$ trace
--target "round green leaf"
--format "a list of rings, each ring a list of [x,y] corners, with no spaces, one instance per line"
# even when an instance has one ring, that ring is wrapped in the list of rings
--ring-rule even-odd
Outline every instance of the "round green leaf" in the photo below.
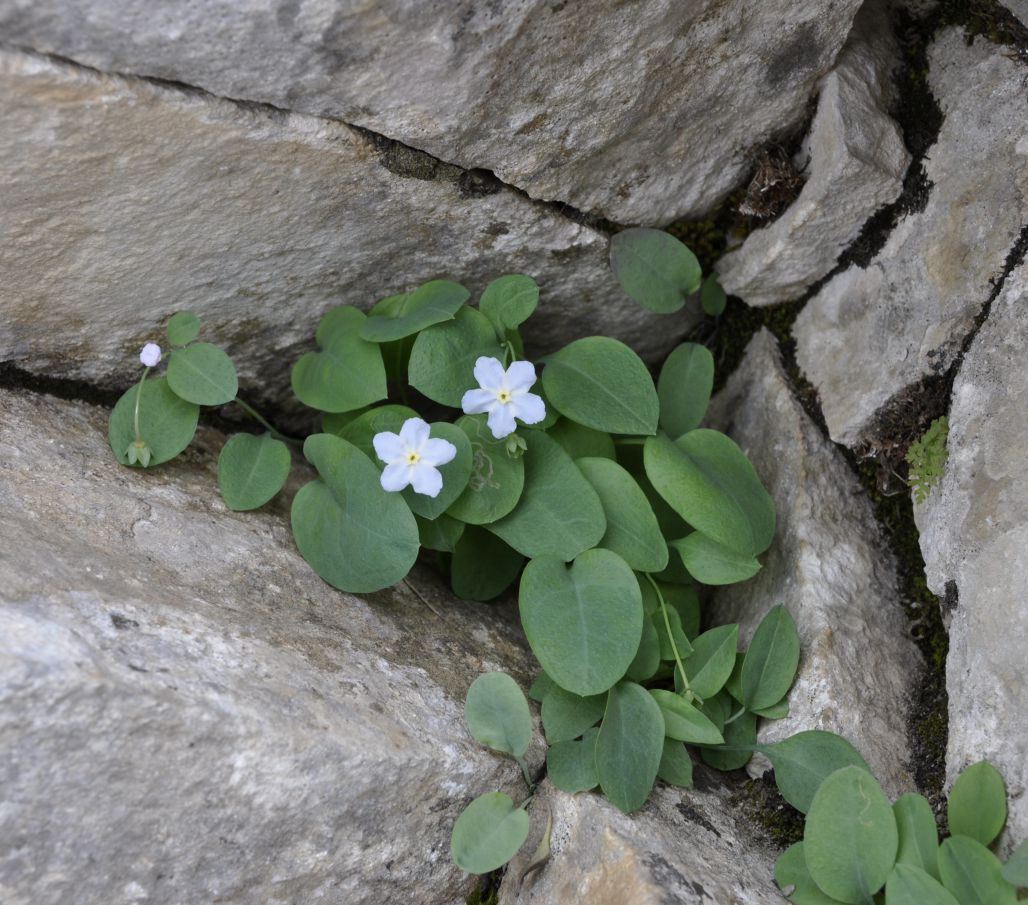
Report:
[[[1002,877],[1002,865],[993,853],[978,841],[968,836],[955,835],[941,843],[938,859],[940,876],[943,886],[963,905],[1017,905],[1017,891]]]
[[[911,865],[921,869],[938,880],[938,832],[932,808],[924,797],[916,793],[908,793],[901,796],[893,805],[893,809],[899,834],[898,863]]]
[[[421,286],[413,292],[399,297],[390,297],[387,312],[370,316],[360,329],[360,337],[371,342],[380,343],[398,340],[441,322],[451,320],[470,295],[467,289],[459,284],[446,280],[433,280]]]
[[[689,679],[690,688],[702,699],[712,697],[724,687],[734,668],[738,643],[738,624],[728,624],[713,628],[699,635],[692,643],[692,651],[684,660],[685,671]]]
[[[753,747],[756,743],[756,735],[757,715],[747,712],[725,725],[723,732],[725,747]],[[701,752],[702,760],[710,766],[721,771],[730,771],[740,769],[746,765],[752,757],[752,750],[721,750],[714,748],[704,748]]]
[[[387,397],[386,374],[381,352],[377,346],[361,338],[360,332],[367,319],[363,312],[351,306],[340,306],[329,311],[323,316],[316,333],[316,340],[321,350],[305,353],[293,368],[291,378],[293,390],[298,399],[306,405],[324,412],[339,413],[358,409]]]
[[[753,711],[772,706],[784,698],[793,682],[799,662],[800,641],[793,619],[784,606],[778,605],[769,610],[755,632],[745,655],[741,672],[741,685],[744,704],[748,710]]]
[[[183,346],[195,340],[200,330],[201,322],[199,318],[191,312],[183,311],[175,314],[170,318],[167,327],[168,342],[173,346]]]
[[[606,704],[606,694],[591,695],[584,697],[572,694],[555,685],[543,698],[541,712],[543,726],[547,742],[551,744],[577,738],[597,723],[602,718]]]
[[[490,283],[481,297],[479,308],[495,327],[498,335],[502,337],[506,331],[515,329],[530,317],[537,307],[539,298],[539,287],[533,279],[524,275],[515,274],[503,276]]]
[[[629,813],[638,809],[644,804],[654,784],[663,754],[664,736],[664,721],[659,706],[644,688],[631,682],[621,682],[610,690],[606,709],[596,742],[596,765],[600,786],[610,801],[623,812]]]
[[[847,766],[829,775],[815,793],[806,821],[804,833],[804,852],[808,871],[822,891],[848,905],[864,905],[885,884],[894,864],[898,847],[898,833],[890,803],[873,777],[863,767]]]
[[[856,749],[845,739],[833,733],[820,730],[812,730],[798,733],[777,743],[762,745],[756,748],[771,761],[775,771],[775,782],[786,801],[802,813],[808,813],[815,793],[826,778],[841,768],[848,766],[858,766],[870,772],[865,761]]]
[[[659,405],[656,390],[645,364],[629,347],[612,338],[595,336],[574,341],[549,357],[543,372],[542,383],[550,404],[565,417],[596,430],[620,434],[655,434],[657,427]]]
[[[559,688],[556,684],[544,671],[540,671],[529,690],[528,697],[540,703],[544,700],[547,694],[554,689]]]
[[[597,545],[619,554],[633,569],[646,572],[658,572],[668,564],[668,550],[655,516],[645,495],[628,472],[615,462],[605,458],[584,457],[575,463],[598,495],[606,520],[606,531]]]
[[[246,434],[236,434],[228,440],[222,449],[218,461],[218,484],[222,496],[229,508],[235,511],[245,511],[259,508],[275,496],[285,483],[289,473],[291,462],[290,452],[286,444],[268,434],[257,436]]]
[[[200,405],[221,405],[232,401],[238,393],[238,379],[234,365],[228,355],[217,346],[207,343],[198,343],[187,347],[176,349],[170,354],[167,370],[168,385],[181,399]]]
[[[642,636],[635,656],[626,673],[627,678],[637,682],[642,682],[652,678],[659,668],[661,660],[661,648],[657,629],[652,619],[647,616],[643,621],[643,627]]]
[[[1024,840],[1006,862],[1002,869],[1002,876],[1007,882],[1016,887],[1028,888],[1028,840]]]
[[[476,526],[468,526],[456,544],[451,562],[451,585],[458,597],[471,600],[488,601],[498,596],[514,582],[524,562],[524,557],[493,534]]]
[[[472,450],[472,471],[466,489],[450,507],[448,514],[466,523],[479,525],[491,523],[510,513],[517,504],[522,494],[525,481],[525,457],[513,457],[508,454],[505,440],[496,440],[488,429],[485,415],[460,417],[456,424],[468,437]]]
[[[600,548],[583,552],[569,568],[557,557],[538,557],[525,566],[520,585],[519,604],[522,623],[529,643],[544,670],[560,687],[582,696],[598,694],[610,688],[623,676],[634,658],[642,632],[643,609],[637,581],[630,568],[614,553]]]
[[[398,433],[406,419],[420,417],[413,409],[399,405],[382,405],[367,411],[335,430],[329,431],[357,447],[381,470],[385,466],[374,451],[373,439],[376,434],[384,431]]]
[[[687,523],[717,542],[739,553],[755,556],[767,549],[774,535],[775,523],[775,504],[762,485],[752,465],[737,444],[718,431],[697,428],[673,442],[664,435],[646,439],[644,457],[646,474],[656,490]]]
[[[410,384],[425,396],[444,405],[460,408],[464,392],[479,386],[473,374],[476,360],[482,356],[503,360],[503,354],[489,320],[478,311],[464,307],[459,310],[453,319],[425,329],[417,337],[412,348],[408,367]]]
[[[911,864],[897,863],[894,868],[886,884],[886,897],[889,905],[961,905],[954,897],[935,879],[923,870]]]
[[[442,476],[443,487],[435,498],[416,493],[409,485],[401,493],[412,511],[423,518],[433,519],[442,515],[460,496],[467,487],[472,471],[472,448],[466,434],[455,425],[447,422],[433,422],[430,426],[430,437],[447,440],[456,447],[457,453],[454,459],[438,468]],[[383,464],[375,455],[376,464]]]
[[[378,469],[364,453],[347,441],[329,434],[318,434],[307,437],[303,453],[319,472],[320,478],[305,485],[294,498],[291,515],[294,537],[300,552],[322,578],[336,588],[353,593],[367,593],[387,587],[402,579],[416,560],[419,547],[418,529],[413,515],[399,494],[386,492],[380,485]]]
[[[599,733],[599,729],[588,729],[580,740],[569,740],[556,743],[548,749],[546,761],[548,777],[555,787],[570,794],[593,789],[599,782],[596,765],[596,741]]]
[[[662,367],[657,384],[660,426],[673,440],[700,426],[709,403],[714,379],[714,358],[707,348],[695,343],[683,343],[672,351]]]
[[[649,692],[657,703],[664,719],[666,736],[675,740],[695,744],[724,744],[724,739],[722,734],[713,723],[694,706],[679,695],[667,690],[655,689]]]
[[[658,777],[667,783],[682,787],[693,787],[693,766],[691,758],[685,746],[681,743],[669,738],[665,738],[660,763],[658,769]]]
[[[444,514],[435,519],[430,520],[415,516],[418,527],[421,546],[429,549],[447,553],[453,553],[465,529],[465,524]]]
[[[521,758],[528,749],[532,734],[532,720],[527,701],[522,691],[510,676],[502,672],[490,672],[479,676],[468,689],[465,706],[465,717],[472,735],[477,741],[497,751]]]
[[[559,443],[574,461],[584,457],[599,457],[614,460],[616,456],[614,443],[609,434],[591,429],[560,416],[548,434]]]
[[[524,489],[514,509],[503,518],[489,524],[488,528],[516,550],[529,557],[554,555],[568,561],[597,544],[606,531],[606,519],[598,496],[572,460],[556,442],[541,431],[528,431],[523,436],[528,448],[524,455]]]
[[[716,274],[712,273],[703,281],[700,292],[701,305],[705,313],[711,316],[717,316],[724,312],[727,300],[725,291],[718,281]]]
[[[139,401],[139,423],[141,436],[151,450],[150,466],[161,464],[175,457],[188,446],[194,435],[198,424],[199,408],[196,404],[186,401],[171,391],[165,378],[144,380]],[[126,450],[135,441],[134,417],[137,395],[140,391],[137,383],[121,396],[111,413],[109,424],[109,439],[113,452],[121,464],[128,465]]]
[[[454,861],[461,869],[474,874],[485,874],[497,869],[516,855],[528,836],[530,822],[527,813],[522,809],[514,808],[512,799],[503,792],[491,792],[478,797],[468,806],[455,823],[451,838],[451,854]]]
[[[954,835],[963,835],[974,839],[987,846],[998,836],[1006,820],[1007,813],[1006,792],[1002,777],[996,769],[985,760],[968,767],[961,772],[953,786],[948,803],[948,816],[950,832]]]
[[[701,532],[695,531],[685,537],[670,542],[669,546],[677,552],[690,575],[699,582],[713,586],[720,586],[744,581],[752,577],[760,570],[761,566],[757,559],[748,554],[740,553],[721,544]]]
[[[775,867],[775,880],[783,892],[792,888],[793,891],[788,893],[789,900],[795,905],[839,905],[838,901],[824,894],[817,886],[807,869],[802,842],[797,842],[788,848],[778,860]]]
[[[644,307],[659,313],[671,313],[683,308],[685,297],[699,289],[702,269],[694,254],[682,242],[662,230],[643,228],[625,229],[611,238],[610,265],[622,288],[631,298]]]

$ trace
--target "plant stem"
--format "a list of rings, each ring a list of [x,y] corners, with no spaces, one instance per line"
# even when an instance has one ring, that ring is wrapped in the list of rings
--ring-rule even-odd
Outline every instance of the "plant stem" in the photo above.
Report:
[[[294,445],[301,446],[303,441],[284,435],[275,428],[262,416],[252,407],[237,396],[234,400],[243,410],[268,430],[275,438]]]
[[[688,701],[699,700],[691,688],[673,635],[667,610],[667,605],[658,585],[648,571],[645,575],[658,597],[667,634],[674,656],[678,671],[680,674],[683,687],[682,694]]]
[[[516,761],[521,769],[524,778],[529,790],[529,798],[523,803],[522,807],[526,806],[533,796],[535,790],[535,786],[531,778],[526,761],[521,757],[516,757]]]
[[[745,707],[741,707],[738,711],[725,721],[726,726],[734,722],[747,712]]]
[[[512,343],[508,340],[505,340],[502,345],[505,350],[505,357],[507,360],[506,365],[518,360]]]
[[[142,377],[137,386],[137,390],[134,408],[134,428],[135,440],[137,443],[142,441],[139,423],[141,394],[143,385],[147,376],[151,369],[150,367],[145,367]]]

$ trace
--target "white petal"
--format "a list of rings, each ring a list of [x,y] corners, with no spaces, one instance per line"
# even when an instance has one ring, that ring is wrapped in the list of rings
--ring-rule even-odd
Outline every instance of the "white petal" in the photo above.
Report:
[[[544,400],[538,395],[530,393],[525,394],[514,398],[510,404],[516,417],[526,424],[537,424],[546,418],[546,412]]]
[[[436,497],[439,493],[443,484],[442,474],[436,468],[422,460],[412,468],[411,482],[414,492],[431,497]]]
[[[377,456],[384,462],[390,463],[404,458],[405,452],[405,445],[400,436],[392,432],[385,431],[376,434],[373,438],[373,445]]]
[[[449,441],[439,438],[430,438],[421,451],[422,461],[431,466],[439,466],[451,462],[457,454],[457,447]]]
[[[511,364],[507,370],[506,375],[508,387],[511,391],[524,390],[528,390],[536,381],[535,367],[530,362],[524,361],[516,361]]]
[[[497,391],[503,387],[505,382],[505,372],[500,361],[495,358],[482,356],[478,358],[474,367],[474,377],[483,389]]]
[[[487,421],[489,427],[493,435],[497,439],[502,439],[515,431],[516,427],[514,414],[511,405],[497,404],[490,412]]]
[[[403,424],[399,433],[400,438],[409,449],[419,453],[425,442],[429,439],[430,427],[422,418],[409,418]]]
[[[481,389],[474,389],[466,392],[462,399],[461,406],[463,411],[467,414],[479,414],[489,411],[491,406],[497,402],[497,397],[495,392]]]
[[[411,482],[411,474],[412,468],[405,464],[395,463],[386,466],[381,475],[380,481],[382,486],[386,491],[393,492],[400,491]]]
[[[140,362],[147,367],[154,367],[160,362],[161,356],[161,350],[158,344],[150,342],[145,344],[140,353]]]

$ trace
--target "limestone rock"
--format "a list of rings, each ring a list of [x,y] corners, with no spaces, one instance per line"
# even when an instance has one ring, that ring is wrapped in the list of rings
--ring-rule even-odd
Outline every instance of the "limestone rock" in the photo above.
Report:
[[[924,167],[933,186],[924,211],[908,215],[893,231],[881,252],[866,268],[854,266],[834,277],[807,305],[795,322],[798,363],[819,391],[828,428],[834,441],[854,447],[866,436],[877,413],[896,395],[926,376],[942,373],[949,367],[991,291],[990,280],[1002,271],[1006,258],[1028,216],[1028,121],[1024,114],[1028,69],[1005,55],[1004,49],[980,39],[968,47],[959,28],[943,31],[930,50],[930,86],[946,117],[936,143],[930,150]]]
[[[361,600],[320,582],[292,546],[285,501],[264,512],[233,514],[218,499],[211,452],[221,438],[206,430],[184,460],[146,473],[117,466],[106,443],[106,410],[9,392],[0,395],[0,667],[0,899],[7,905],[104,905],[221,902],[262,905],[320,901],[379,904],[385,901],[460,903],[473,885],[449,860],[449,835],[456,816],[473,796],[498,787],[520,796],[524,787],[514,763],[486,751],[469,738],[462,715],[466,687],[484,670],[502,668],[527,683],[530,659],[509,609],[466,604],[435,588],[425,574],[411,578],[437,605],[438,617],[402,585]],[[542,746],[534,746],[529,760],[539,766]]]
[[[840,253],[857,237],[867,220],[881,207],[898,197],[910,158],[898,129],[888,112],[893,94],[893,73],[898,59],[885,3],[867,3],[858,15],[853,31],[834,68],[822,83],[817,110],[809,137],[809,175],[796,201],[773,224],[751,233],[740,248],[721,259],[718,266],[725,289],[754,306],[793,300],[833,268]]]
[[[627,223],[662,223],[711,208],[746,177],[753,149],[799,124],[820,77],[829,70],[845,40],[862,0],[770,0],[761,4],[743,0],[651,0],[647,3],[593,2],[589,6],[540,0],[518,3],[483,3],[471,0],[440,4],[395,0],[372,4],[311,0],[221,0],[155,4],[143,0],[0,0],[0,35],[10,44],[58,54],[97,68],[184,82],[222,96],[272,103],[280,108],[335,118],[367,128],[467,168],[483,167],[536,198],[557,200]]]
[[[711,604],[714,623],[739,621],[741,645],[746,646],[760,620],[773,605],[784,604],[794,618],[801,640],[801,660],[786,719],[762,722],[759,739],[770,743],[806,729],[826,729],[844,736],[859,749],[886,790],[894,796],[914,788],[909,768],[910,750],[906,734],[908,698],[921,659],[909,636],[906,617],[898,600],[894,560],[883,543],[869,503],[844,459],[813,423],[792,394],[773,337],[765,329],[752,340],[742,364],[713,402],[708,422],[736,440],[749,457],[778,507],[776,534],[761,571],[751,581],[716,589]],[[753,761],[750,770],[759,774],[763,762]]]
[[[950,614],[950,646],[946,669],[949,701],[948,779],[951,783],[966,765],[985,758],[999,768],[1007,784],[1010,806],[1004,849],[1009,851],[1028,835],[1028,687],[1025,682],[1025,655],[1028,650],[1028,574],[1024,566],[1028,546],[1028,429],[1028,375],[1023,358],[1028,341],[1028,265],[1023,264],[1010,275],[968,352],[955,381],[949,418],[948,458],[942,482],[915,511],[930,589],[939,596],[958,601]]]
[[[667,350],[698,314],[666,318],[646,312],[623,294],[608,269],[606,237],[524,198],[399,147],[384,148],[338,123],[220,100],[194,92],[96,73],[21,53],[0,54],[0,157],[3,161],[3,201],[0,208],[0,360],[11,360],[25,369],[119,388],[136,379],[138,350],[146,340],[162,338],[165,320],[176,310],[193,310],[206,321],[204,337],[224,345],[238,363],[245,391],[276,401],[290,395],[289,368],[312,344],[317,320],[327,308],[347,302],[366,308],[380,298],[444,275],[462,281],[476,294],[502,273],[526,272],[542,286],[541,307],[528,326],[530,351],[543,352],[583,334],[606,333],[626,340],[651,360]]]
[[[768,850],[753,827],[728,802],[729,793],[714,782],[704,782],[704,768],[697,767],[698,788],[682,790],[659,783],[644,808],[633,815],[624,815],[598,793],[565,794],[544,781],[530,805],[533,829],[521,855],[511,863],[500,890],[499,905],[568,905],[573,902],[594,905],[662,905],[673,902],[688,905],[785,905],[772,878],[775,853]],[[545,827],[548,815],[552,815],[551,860],[536,874],[530,874],[521,883],[522,874]]]

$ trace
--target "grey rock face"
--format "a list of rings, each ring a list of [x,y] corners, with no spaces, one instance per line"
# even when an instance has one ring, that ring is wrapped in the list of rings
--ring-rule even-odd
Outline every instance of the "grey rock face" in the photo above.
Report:
[[[0,361],[11,360],[27,370],[117,387],[135,380],[137,351],[145,341],[162,338],[164,321],[176,310],[194,310],[208,325],[203,336],[224,345],[237,360],[245,389],[276,401],[290,394],[289,367],[311,345],[317,320],[328,307],[346,302],[367,308],[378,299],[444,275],[463,281],[475,294],[502,273],[526,272],[542,286],[541,307],[528,326],[530,351],[544,351],[583,334],[602,333],[621,337],[651,359],[667,349],[690,324],[690,314],[670,321],[644,311],[622,293],[607,266],[607,238],[505,189],[493,191],[458,171],[401,149],[379,150],[371,141],[336,123],[223,101],[134,79],[103,76],[29,55],[0,53],[0,149],[4,178],[0,220]]]
[[[844,736],[859,749],[886,790],[894,796],[913,788],[906,728],[909,695],[920,661],[898,599],[894,560],[883,543],[870,506],[844,459],[813,423],[793,396],[782,368],[774,338],[764,330],[752,340],[742,364],[712,403],[709,424],[728,433],[745,450],[777,506],[776,536],[760,573],[748,582],[715,590],[712,605],[715,623],[739,621],[741,644],[747,644],[760,620],[773,605],[784,604],[794,618],[801,640],[801,660],[797,678],[790,695],[790,714],[784,719],[764,722],[759,732],[760,741],[776,741],[805,729],[826,729]],[[766,762],[754,760],[750,770],[758,774]]]
[[[968,47],[958,28],[942,32],[930,51],[930,85],[946,117],[936,143],[930,150],[924,167],[933,186],[925,209],[900,221],[878,256],[865,269],[854,266],[836,276],[810,301],[796,320],[797,360],[819,392],[832,439],[853,447],[863,439],[876,414],[897,394],[926,376],[947,370],[990,292],[990,280],[1003,270],[1004,261],[1028,215],[1028,118],[1024,117],[1028,69],[1004,55],[1003,49],[980,39]]]
[[[533,828],[522,854],[511,863],[500,890],[500,905],[567,905],[580,902],[594,905],[661,905],[671,902],[698,905],[714,902],[729,905],[785,905],[773,880],[774,854],[756,838],[757,830],[734,815],[725,790],[716,786],[681,790],[659,783],[645,807],[634,815],[624,815],[598,793],[565,794],[545,781],[530,805]],[[548,815],[552,815],[551,860],[537,873],[520,880],[545,826]],[[703,767],[697,767],[698,778],[704,775]]]
[[[1008,9],[1024,24],[1028,25],[1028,0],[1001,0],[1002,5]]]
[[[0,899],[7,905],[103,905],[220,902],[261,905],[309,902],[461,902],[473,884],[449,861],[449,836],[454,819],[473,796],[498,787],[522,795],[519,768],[475,744],[463,724],[463,697],[480,671],[502,668],[525,682],[530,658],[507,608],[467,605],[438,590],[428,575],[412,577],[444,615],[438,617],[402,585],[364,600],[334,591],[316,577],[292,546],[285,502],[266,512],[231,514],[217,497],[211,452],[221,438],[205,431],[183,461],[146,473],[117,466],[107,447],[105,410],[8,392],[0,396],[0,672]],[[538,745],[529,752],[534,767],[542,760]]]
[[[657,0],[643,4],[482,3],[469,0],[440,5],[398,0],[369,4],[308,0],[173,2],[155,4],[139,0],[0,0],[0,34],[9,44],[55,53],[101,69],[181,81],[227,97],[268,102],[285,109],[335,118],[371,129],[468,168],[483,167],[537,198],[558,200],[625,222],[659,223],[707,210],[737,185],[751,166],[751,150],[799,122],[822,74],[829,70],[845,40],[861,0],[819,0],[754,3],[744,0]]]
[[[739,249],[723,257],[717,265],[725,289],[752,305],[765,305],[794,299],[833,268],[840,253],[857,237],[865,223],[878,209],[898,197],[910,155],[888,110],[894,93],[893,72],[898,62],[887,8],[884,3],[866,3],[855,21],[854,29],[835,66],[822,83],[817,110],[808,139],[810,161],[808,178],[795,202],[773,224],[751,233]]]
[[[1028,264],[1011,273],[968,353],[955,381],[949,418],[948,460],[942,482],[915,511],[929,586],[940,597],[955,589],[959,602],[951,614],[947,682],[949,701],[948,779],[951,783],[965,766],[986,758],[1004,775],[1011,800],[1004,847],[1007,852],[1028,836],[1028,689],[1025,682],[1025,659],[1028,648],[1028,572],[1025,568],[1028,533],[1028,372],[1025,367],[1025,349],[1028,344]]]

